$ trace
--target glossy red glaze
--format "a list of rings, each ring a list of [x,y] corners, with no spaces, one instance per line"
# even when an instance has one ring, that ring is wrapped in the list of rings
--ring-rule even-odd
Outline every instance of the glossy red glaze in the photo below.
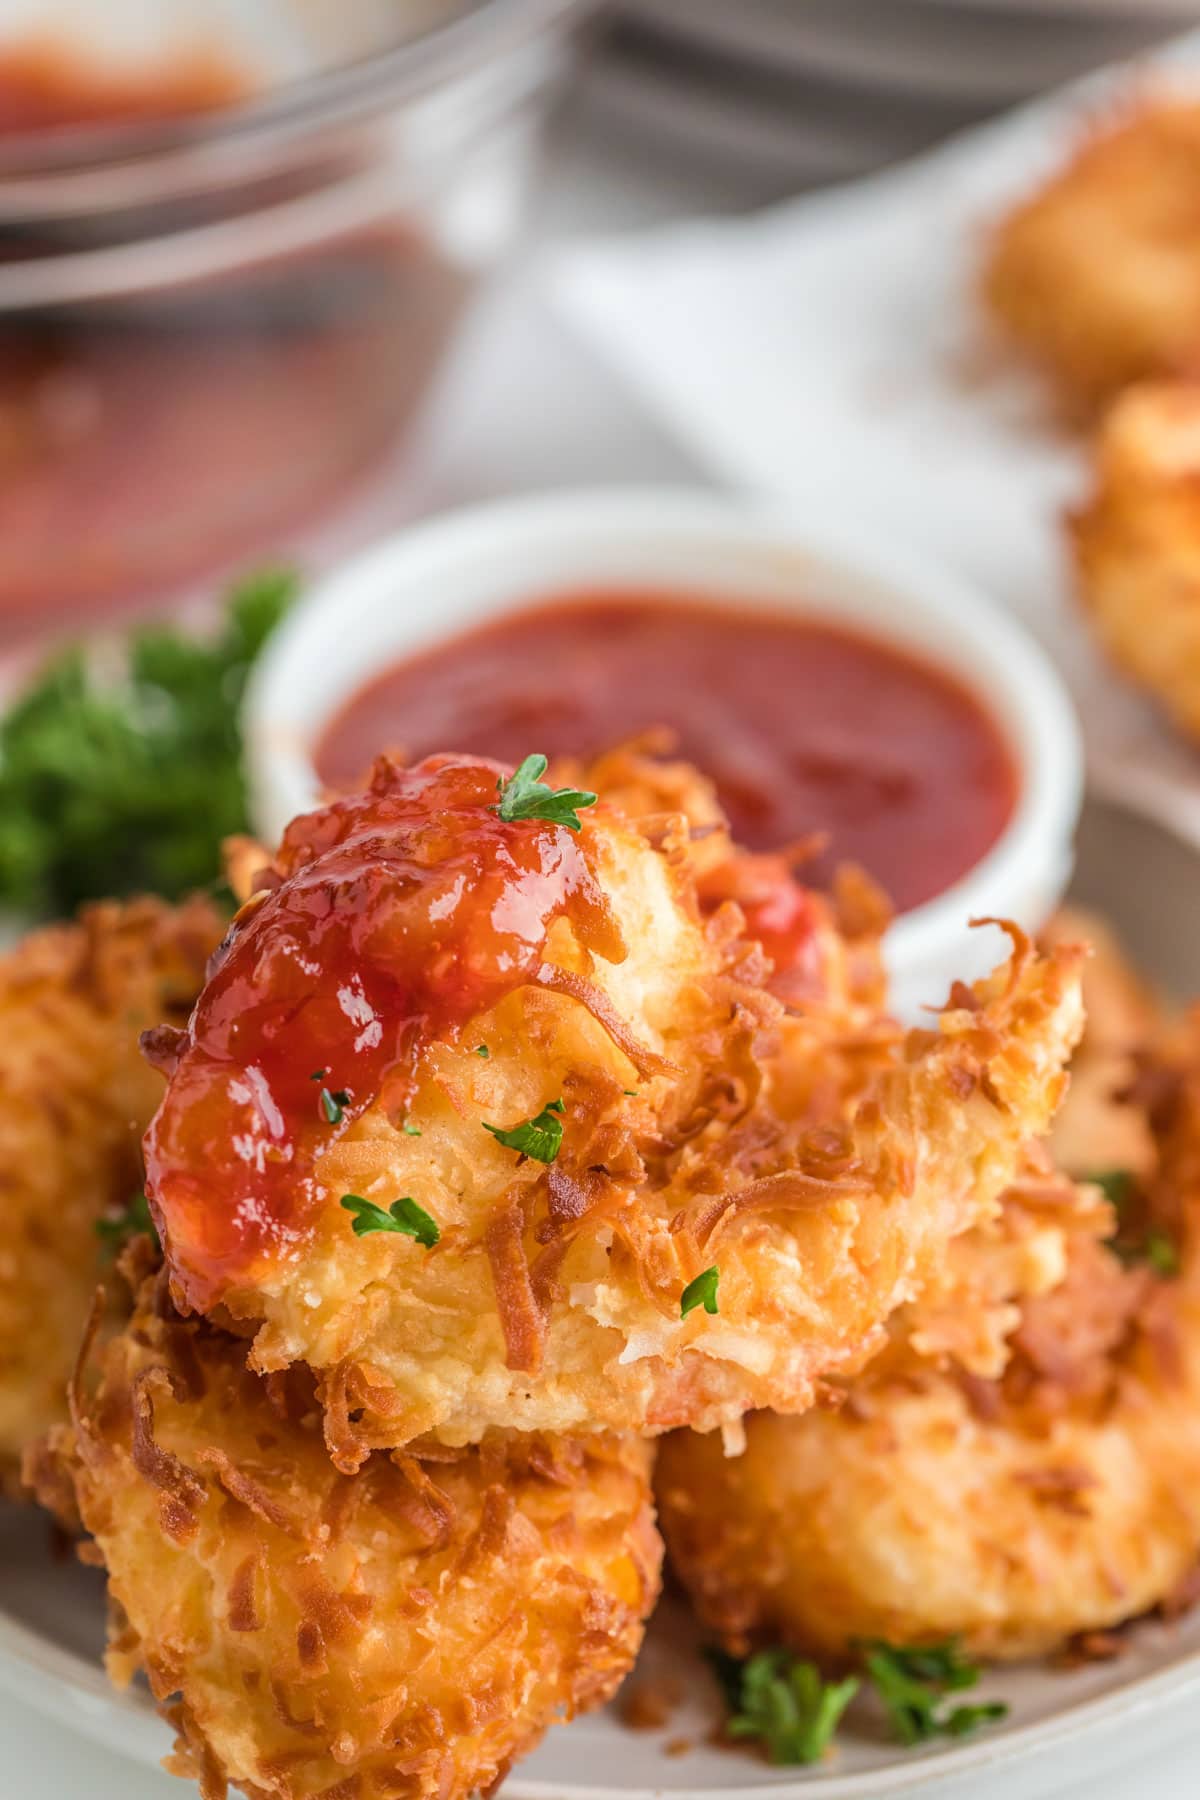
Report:
[[[164,1100],[146,1138],[147,1189],[179,1284],[189,1303],[205,1310],[302,1244],[322,1206],[338,1201],[321,1184],[321,1155],[376,1098],[390,1110],[403,1110],[411,1096],[422,1052],[432,1041],[454,1040],[467,1024],[535,973],[553,921],[568,916],[579,939],[612,961],[625,953],[614,920],[590,870],[588,834],[534,821],[506,824],[495,813],[499,765],[472,758],[435,757],[409,770],[385,759],[376,766],[370,789],[292,822],[276,861],[283,883],[244,906],[221,948],[191,1020]],[[347,1095],[342,1121],[331,1125],[321,1102],[321,1087]]]
[[[334,785],[356,781],[377,751],[400,746],[417,756],[449,741],[484,754],[515,759],[532,743],[548,755],[592,755],[659,724],[674,729],[679,753],[713,777],[737,842],[751,850],[775,851],[818,832],[828,836],[828,849],[804,869],[816,886],[827,886],[839,861],[859,862],[886,890],[899,911],[940,894],[975,865],[1000,836],[1015,806],[1017,773],[1001,731],[975,696],[941,671],[878,641],[794,614],[682,601],[650,593],[578,594],[512,614],[397,665],[355,695],[330,727],[316,753],[320,774]]]
[[[782,999],[793,1001],[819,996],[824,991],[824,968],[818,927],[820,923],[818,903],[812,892],[802,884],[787,856],[762,854],[736,857],[707,873],[698,884],[701,907],[708,913],[725,901],[735,901],[746,918],[746,935],[758,940],[774,966],[768,986]]]

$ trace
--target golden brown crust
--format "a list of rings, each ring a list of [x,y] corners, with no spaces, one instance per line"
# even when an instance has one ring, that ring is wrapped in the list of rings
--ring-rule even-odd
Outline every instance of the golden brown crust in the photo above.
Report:
[[[455,1800],[492,1787],[555,1719],[602,1703],[631,1666],[658,1589],[661,1551],[650,1502],[647,1447],[632,1439],[492,1438],[481,1448],[373,1457],[355,1477],[340,1475],[327,1458],[311,1384],[300,1370],[268,1382],[246,1371],[243,1344],[171,1310],[162,1281],[148,1279],[131,1326],[101,1349],[99,1385],[39,1460],[51,1501],[66,1476],[109,1570],[116,1611],[108,1662],[117,1681],[141,1667],[180,1737],[174,1766],[216,1797],[232,1782],[253,1799]]]
[[[1140,1075],[1156,1147],[1156,1168],[1123,1211],[1122,1237],[1133,1242],[1158,1229],[1183,1253],[1179,1276],[1158,1275],[1144,1261],[1125,1267],[1104,1243],[1115,1223],[1095,1191],[1067,1188],[1062,1268],[997,1263],[996,1246],[968,1240],[956,1249],[960,1310],[931,1294],[900,1324],[886,1353],[852,1385],[841,1410],[785,1420],[761,1413],[748,1421],[746,1454],[726,1463],[709,1441],[678,1433],[661,1447],[658,1475],[660,1510],[670,1553],[705,1622],[734,1650],[760,1639],[780,1639],[836,1662],[862,1636],[917,1643],[955,1633],[978,1655],[1015,1658],[1052,1650],[1079,1633],[1103,1630],[1167,1601],[1183,1587],[1200,1550],[1200,1019],[1180,1039],[1169,1033]],[[1010,1302],[1003,1367],[975,1368],[945,1324],[962,1332],[962,1314],[1004,1303]],[[1024,1184],[1008,1202],[1055,1220],[1054,1187]]]
[[[1193,199],[1200,162],[1200,103],[1186,94],[1139,92],[1091,128],[1062,169],[1001,221],[993,237],[982,274],[982,296],[988,312],[1007,338],[1046,373],[1066,411],[1085,417],[1129,383],[1146,378],[1190,373],[1200,368],[1200,227]]]
[[[1191,737],[1200,737],[1200,382],[1141,384],[1120,397],[1105,416],[1095,442],[1093,491],[1067,522],[1078,593],[1093,629],[1113,662],[1156,700],[1177,726]]]
[[[1083,971],[1084,1032],[1070,1065],[1070,1087],[1054,1122],[1051,1141],[1056,1164],[1081,1181],[1120,1170],[1145,1175],[1153,1166],[1155,1153],[1145,1109],[1131,1092],[1138,1070],[1138,1054],[1161,1034],[1167,1018],[1166,1005],[1130,965],[1111,927],[1100,916],[1072,905],[1059,909],[1044,929],[1040,939],[1045,946],[1068,942],[1087,942],[1091,953]]]
[[[161,1094],[161,1083],[137,1050],[141,1028],[185,1016],[203,980],[205,962],[220,937],[220,923],[210,904],[198,898],[174,910],[152,900],[91,906],[74,922],[32,933],[0,961],[0,1186],[3,1190],[0,1236],[0,1472],[14,1473],[24,1447],[63,1414],[65,1381],[96,1282],[99,1250],[95,1224],[107,1209],[122,1210],[141,1185],[140,1137]]]
[[[306,1245],[226,1294],[217,1321],[253,1336],[252,1363],[264,1373],[302,1363],[316,1371],[331,1453],[348,1470],[370,1453],[431,1434],[452,1445],[477,1441],[487,1430],[645,1430],[732,1425],[749,1406],[804,1409],[824,1376],[858,1366],[874,1349],[887,1316],[922,1287],[950,1239],[991,1214],[1020,1163],[1024,1138],[1047,1127],[1066,1086],[1062,1070],[1080,1028],[1079,952],[1064,945],[1042,960],[1018,933],[1012,962],[975,991],[957,990],[937,1029],[904,1035],[883,1015],[878,941],[887,910],[867,879],[847,872],[831,899],[804,892],[782,858],[746,858],[732,846],[707,784],[693,770],[624,748],[583,769],[561,764],[553,779],[594,781],[603,799],[585,818],[580,840],[626,954],[614,962],[585,950],[559,919],[534,977],[470,1023],[459,1042],[430,1043],[403,1122],[374,1103],[320,1154],[323,1193],[361,1195],[383,1208],[410,1195],[440,1226],[435,1247],[382,1231],[358,1238],[337,1203],[326,1204]],[[795,901],[805,990],[781,1001],[745,910],[766,880]],[[551,1167],[519,1157],[482,1128],[527,1120],[561,1096],[564,1141]],[[680,1310],[684,1287],[719,1258],[720,1316]],[[178,1285],[181,1259],[167,1216],[166,1257]]]
[[[662,1431],[684,1422],[711,1430],[756,1405],[805,1408],[823,1376],[861,1363],[890,1312],[920,1288],[948,1240],[990,1213],[1017,1168],[1026,1135],[1046,1129],[1066,1085],[1062,1069],[1079,1029],[1078,952],[1062,947],[1041,961],[1020,938],[1012,962],[974,992],[958,992],[937,1029],[902,1037],[874,1011],[876,914],[851,887],[838,904],[859,935],[843,939],[834,906],[821,903],[830,1000],[787,1011],[762,985],[768,971],[732,900],[702,916],[685,828],[668,828],[659,849],[610,806],[589,820],[590,853],[631,951],[617,966],[586,957],[563,931],[554,940],[554,976],[512,993],[454,1044],[434,1044],[406,1121],[415,1137],[374,1106],[322,1156],[327,1191],[363,1195],[383,1207],[408,1194],[439,1222],[442,1237],[432,1250],[386,1232],[356,1239],[343,1210],[330,1205],[301,1261],[229,1296],[223,1316],[256,1333],[252,1360],[264,1372],[302,1362],[318,1371],[332,1452],[347,1469],[371,1451],[432,1433],[450,1444],[476,1441],[487,1429]],[[515,1158],[480,1126],[528,1118],[561,1095],[565,1138],[553,1169]],[[720,1315],[679,1314],[683,1287],[719,1259]],[[871,1077],[871,1094],[834,1144],[822,1127],[834,1095]]]

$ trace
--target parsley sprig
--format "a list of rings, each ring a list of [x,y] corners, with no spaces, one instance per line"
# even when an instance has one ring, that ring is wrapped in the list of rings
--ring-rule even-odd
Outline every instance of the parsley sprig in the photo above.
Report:
[[[1178,1275],[1181,1265],[1178,1247],[1167,1230],[1157,1223],[1145,1223],[1139,1228],[1135,1214],[1136,1184],[1131,1172],[1119,1169],[1096,1172],[1088,1179],[1102,1190],[1116,1213],[1117,1231],[1108,1241],[1108,1248],[1125,1267],[1133,1267],[1145,1264],[1157,1277],[1165,1279]]]
[[[500,1128],[483,1121],[483,1127],[503,1146],[518,1151],[521,1155],[546,1164],[552,1163],[560,1152],[563,1138],[563,1103],[561,1098],[550,1102],[534,1117],[511,1128]]]
[[[907,1747],[940,1735],[960,1737],[1007,1715],[1008,1707],[1002,1702],[950,1705],[946,1695],[974,1687],[979,1678],[979,1667],[964,1655],[956,1639],[950,1638],[930,1646],[908,1648],[893,1646],[882,1640],[870,1640],[862,1646],[864,1669],[885,1709],[894,1736]]]
[[[715,1265],[703,1271],[684,1287],[681,1295],[680,1314],[682,1320],[698,1306],[702,1306],[707,1314],[714,1315],[719,1311],[718,1298],[719,1268]]]
[[[728,1711],[725,1729],[730,1738],[758,1740],[772,1764],[810,1764],[825,1756],[845,1711],[866,1680],[882,1702],[893,1736],[907,1748],[941,1734],[959,1738],[1006,1715],[1008,1708],[1001,1702],[952,1704],[946,1696],[974,1687],[980,1674],[954,1638],[915,1649],[894,1646],[880,1639],[859,1644],[863,1676],[849,1675],[839,1681],[825,1681],[816,1665],[782,1648],[763,1649],[743,1661],[716,1651],[709,1657],[724,1693]]]
[[[844,1711],[859,1689],[859,1678],[851,1676],[839,1682],[825,1682],[815,1664],[777,1648],[757,1652],[744,1661],[718,1654],[711,1658],[730,1710],[725,1727],[728,1737],[761,1741],[771,1763],[778,1765],[813,1764],[826,1755]]]
[[[240,718],[242,697],[252,665],[291,599],[297,583],[291,574],[265,572],[241,583],[230,595],[223,628],[215,638],[202,639],[164,625],[139,628],[105,655],[79,643],[51,659],[0,722],[0,904],[37,916],[64,916],[88,899],[148,892],[172,899],[211,883],[220,866],[221,840],[248,827]]]
[[[597,795],[591,792],[566,788],[554,790],[541,780],[548,766],[547,758],[540,754],[532,754],[523,759],[509,779],[498,782],[499,802],[492,809],[503,821],[540,820],[562,825],[575,832],[582,830],[578,811],[596,804]]]
[[[345,1193],[339,1202],[343,1208],[355,1215],[352,1228],[356,1236],[361,1237],[380,1231],[398,1233],[412,1237],[425,1248],[432,1248],[440,1240],[440,1230],[434,1218],[410,1197],[397,1199],[387,1210],[360,1196]]]
[[[132,1236],[140,1234],[149,1235],[157,1248],[159,1240],[145,1191],[139,1191],[132,1196],[124,1209],[119,1213],[100,1218],[95,1225],[95,1232],[105,1246],[114,1253]]]
[[[1119,1217],[1123,1209],[1127,1207],[1133,1188],[1133,1178],[1130,1171],[1121,1169],[1110,1169],[1091,1174],[1088,1178],[1092,1185],[1099,1187]]]

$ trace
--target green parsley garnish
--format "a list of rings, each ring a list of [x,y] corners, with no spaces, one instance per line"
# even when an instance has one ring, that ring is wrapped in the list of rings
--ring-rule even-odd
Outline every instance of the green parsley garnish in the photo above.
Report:
[[[349,1103],[350,1096],[347,1091],[341,1090],[334,1092],[323,1086],[320,1091],[320,1102],[328,1123],[337,1124],[342,1121],[344,1109]]]
[[[422,1135],[421,1129],[407,1121],[401,1121],[401,1128],[404,1133],[411,1136],[418,1137]]]
[[[1146,1224],[1139,1230],[1131,1203],[1135,1196],[1134,1178],[1129,1171],[1115,1170],[1094,1174],[1088,1179],[1102,1189],[1117,1215],[1117,1230],[1106,1246],[1125,1267],[1146,1264],[1158,1278],[1169,1278],[1178,1275],[1181,1266],[1178,1248],[1167,1231],[1160,1225]]]
[[[1179,1275],[1181,1264],[1178,1249],[1168,1234],[1160,1227],[1152,1227],[1146,1232],[1143,1244],[1144,1259],[1154,1274],[1163,1279]]]
[[[627,1097],[638,1097],[638,1090],[627,1089],[622,1092]]]
[[[310,1076],[310,1080],[314,1082],[324,1081],[328,1071],[323,1068],[313,1072]]]
[[[824,1682],[817,1666],[780,1647],[760,1651],[743,1661],[716,1651],[708,1656],[723,1690],[729,1713],[725,1728],[729,1738],[758,1739],[773,1764],[809,1764],[825,1756],[846,1708],[862,1686],[861,1677],[849,1676],[839,1682]],[[979,1668],[963,1655],[955,1638],[925,1647],[901,1648],[876,1639],[859,1645],[865,1674],[883,1704],[894,1736],[908,1748],[937,1735],[961,1737],[1008,1714],[1004,1703],[950,1704],[946,1696],[973,1687],[979,1678]]]
[[[1129,1171],[1117,1169],[1098,1172],[1089,1176],[1088,1180],[1094,1185],[1100,1188],[1109,1202],[1119,1214],[1130,1198],[1133,1184],[1133,1177]]]
[[[114,1252],[120,1248],[129,1237],[140,1234],[148,1234],[158,1248],[159,1240],[145,1191],[139,1191],[132,1196],[124,1210],[118,1214],[97,1220],[95,1226],[96,1234],[107,1247]]]
[[[490,1133],[504,1146],[534,1160],[547,1164],[555,1160],[561,1147],[563,1136],[562,1112],[564,1104],[561,1099],[550,1102],[538,1115],[510,1129],[500,1128],[484,1122],[484,1129]]]
[[[940,1735],[961,1737],[988,1723],[1005,1717],[1009,1708],[1001,1702],[952,1706],[946,1701],[946,1695],[973,1687],[979,1679],[979,1667],[964,1656],[955,1638],[917,1649],[893,1646],[881,1640],[870,1640],[862,1646],[865,1671],[884,1707],[894,1736],[907,1747]]]
[[[686,1318],[691,1311],[702,1305],[706,1313],[713,1315],[718,1313],[718,1298],[719,1268],[715,1265],[702,1272],[686,1285],[681,1295],[680,1310],[681,1319]]]
[[[731,1710],[725,1728],[729,1738],[760,1740],[772,1765],[812,1764],[824,1758],[845,1710],[861,1686],[858,1677],[850,1676],[839,1682],[824,1682],[816,1666],[779,1648],[757,1652],[744,1661],[718,1654],[711,1658]]]
[[[498,782],[499,803],[491,809],[504,821],[540,820],[561,825],[577,833],[581,828],[578,810],[596,804],[596,793],[568,788],[553,790],[540,779],[549,764],[545,755],[533,754],[523,759],[509,779]]]
[[[474,1054],[484,1059],[488,1059],[490,1055],[489,1049],[486,1043],[481,1043],[474,1049]]]
[[[375,1204],[357,1195],[347,1194],[341,1197],[341,1206],[355,1215],[353,1225],[354,1235],[361,1237],[378,1231],[395,1232],[410,1236],[424,1247],[431,1248],[439,1242],[440,1230],[434,1219],[409,1196],[396,1200],[387,1211]]]
[[[80,643],[53,656],[0,722],[0,905],[38,916],[66,916],[88,899],[149,892],[171,899],[214,882],[224,838],[248,829],[248,807],[242,760],[241,704],[251,667],[297,589],[292,574],[264,572],[239,583],[229,598],[223,627],[215,638],[201,639],[164,624],[139,628],[124,638],[111,657],[97,655]]]

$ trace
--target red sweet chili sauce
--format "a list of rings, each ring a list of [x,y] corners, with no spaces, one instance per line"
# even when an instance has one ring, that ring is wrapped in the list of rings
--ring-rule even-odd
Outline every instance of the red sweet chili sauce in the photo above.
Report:
[[[86,293],[77,305],[37,304],[5,312],[0,341],[0,646],[44,634],[48,624],[160,604],[170,593],[259,557],[274,560],[353,494],[397,443],[414,415],[462,305],[471,277],[444,253],[398,192],[394,208],[372,224],[332,228],[308,247],[255,259],[255,210],[335,192],[350,151],[314,148],[302,163],[269,176],[201,186],[179,198],[58,219],[52,231],[17,217],[0,230],[0,293],[11,262],[34,287],[43,261],[50,296],[60,260],[78,252],[82,279],[106,246],[129,262],[143,237],[154,265],[178,235],[239,218],[243,248],[186,281],[179,272],[118,297]],[[49,35],[0,48],[0,174],[21,178],[11,141],[40,137],[84,160],[80,129],[197,121],[255,96],[256,72],[198,49],[123,72],[77,44]]]
[[[88,59],[85,55],[50,37],[10,46],[0,53],[0,135],[50,130],[85,124],[172,119],[229,104],[246,96],[251,88],[246,76],[230,62],[213,53],[194,50],[168,64],[123,73]]]
[[[168,1092],[145,1140],[148,1193],[187,1301],[202,1310],[290,1253],[329,1196],[321,1184],[321,1157],[350,1122],[378,1097],[387,1109],[404,1110],[422,1050],[430,1041],[453,1039],[470,1019],[536,974],[551,923],[568,916],[580,940],[611,961],[624,957],[624,945],[588,863],[588,822],[578,836],[562,826],[533,821],[505,823],[496,814],[498,766],[477,759],[440,756],[407,770],[383,760],[368,791],[292,822],[275,863],[285,882],[245,907],[230,930],[185,1034],[165,1048],[175,1067]],[[346,1097],[336,1123],[328,1119],[321,1090]]]
[[[804,869],[805,878],[823,887],[840,861],[856,861],[881,883],[901,911],[934,897],[968,872],[998,839],[1013,812],[1017,783],[1013,759],[1000,728],[974,695],[945,673],[882,642],[802,616],[679,601],[652,593],[584,593],[516,612],[391,667],[356,694],[330,726],[316,751],[319,774],[334,787],[353,783],[384,747],[419,755],[447,745],[515,761],[531,750],[588,756],[658,724],[674,729],[679,753],[713,777],[738,842],[752,850],[776,850],[817,833],[828,834],[828,848]]]

